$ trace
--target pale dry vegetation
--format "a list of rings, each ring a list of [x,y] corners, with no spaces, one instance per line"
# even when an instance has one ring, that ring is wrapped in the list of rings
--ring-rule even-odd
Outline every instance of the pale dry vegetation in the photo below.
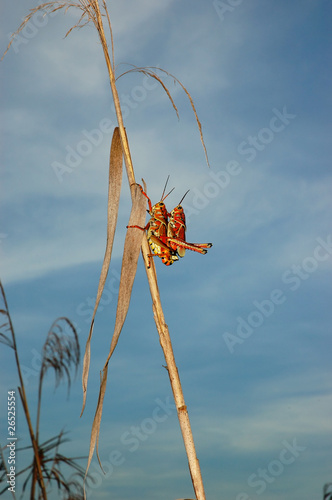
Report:
[[[201,127],[191,95],[178,79],[164,70],[156,67],[137,67],[133,65],[121,75],[116,76],[115,54],[111,22],[109,13],[105,0],[78,0],[74,2],[66,1],[58,1],[46,2],[32,9],[14,34],[6,52],[14,39],[34,15],[41,12],[45,15],[61,10],[75,9],[78,14],[78,22],[67,32],[66,37],[74,28],[83,28],[87,23],[93,24],[97,32],[106,63],[118,124],[114,131],[110,152],[109,171],[107,229],[106,249],[99,282],[93,316],[84,354],[82,383],[83,387],[83,399],[82,414],[85,408],[91,355],[91,346],[95,317],[105,284],[110,264],[118,214],[120,193],[122,186],[122,168],[124,160],[131,195],[132,205],[129,217],[128,226],[134,225],[144,227],[146,215],[146,200],[136,182],[129,144],[123,120],[116,83],[117,79],[133,72],[139,72],[156,80],[161,84],[178,116],[178,110],[167,86],[164,82],[163,77],[170,77],[182,88],[189,100],[196,120],[207,163],[208,160]],[[152,300],[152,310],[164,355],[175,402],[188,460],[190,473],[195,494],[196,500],[205,500],[205,495],[200,468],[196,453],[188,414],[174,357],[170,336],[162,308],[154,259],[150,259],[149,244],[145,233],[137,229],[127,229],[124,246],[115,325],[109,352],[101,371],[101,379],[96,410],[92,426],[86,473],[87,474],[95,449],[101,466],[98,453],[98,445],[104,398],[105,397],[109,362],[116,346],[127,314],[140,251],[141,249]],[[77,352],[78,345],[64,344],[53,333],[47,339],[45,352],[45,367],[41,372],[41,385],[44,372],[51,366],[59,378],[68,373],[69,365],[78,363]],[[34,435],[31,427],[30,434],[33,445],[35,458],[33,470],[33,484],[39,484],[42,498],[47,498],[46,493],[45,477],[38,438],[38,426]],[[23,406],[25,400],[23,380],[20,379]],[[58,447],[64,437],[59,435],[59,440],[53,442]],[[69,321],[73,334],[76,331]],[[38,425],[40,412],[38,408]]]

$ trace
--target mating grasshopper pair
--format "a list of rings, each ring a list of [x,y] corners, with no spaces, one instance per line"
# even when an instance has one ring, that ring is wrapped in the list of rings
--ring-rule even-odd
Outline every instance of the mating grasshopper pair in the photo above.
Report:
[[[185,250],[188,249],[202,254],[206,254],[208,248],[212,247],[212,243],[190,243],[186,242],[186,237],[185,233],[186,229],[184,209],[181,204],[188,191],[184,195],[178,205],[168,214],[164,201],[168,195],[172,192],[174,188],[166,195],[164,196],[168,180],[168,177],[160,201],[152,206],[151,200],[140,185],[139,186],[143,195],[147,198],[149,209],[147,211],[151,217],[147,224],[144,228],[135,225],[126,227],[133,228],[137,228],[147,232],[147,238],[153,253],[149,254],[149,258],[156,256],[160,257],[163,263],[168,266],[185,255]]]

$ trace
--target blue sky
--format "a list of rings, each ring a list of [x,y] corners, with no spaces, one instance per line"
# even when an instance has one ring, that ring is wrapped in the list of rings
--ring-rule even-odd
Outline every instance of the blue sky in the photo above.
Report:
[[[153,203],[159,200],[167,175],[174,190],[167,200],[168,209],[175,207],[186,191],[187,241],[214,243],[206,256],[190,252],[170,268],[156,262],[162,300],[191,422],[208,500],[310,500],[322,498],[322,486],[331,480],[331,258],[332,252],[330,140],[330,4],[327,0],[261,1],[177,1],[127,0],[108,3],[114,32],[116,64],[129,63],[139,66],[159,66],[175,75],[191,92],[202,125],[211,167],[207,168],[194,116],[184,92],[170,79],[166,80],[180,112],[179,122],[163,90],[139,74],[119,78],[118,85],[137,180],[144,177]],[[116,123],[102,50],[92,26],[63,37],[77,19],[73,12],[35,21],[1,63],[2,165],[1,274],[17,335],[20,357],[25,369],[30,407],[36,402],[38,356],[53,319],[66,315],[77,325],[83,352],[105,247],[108,161],[111,133]],[[102,477],[96,459],[91,466],[98,484],[88,498],[121,500],[193,498],[185,453],[162,354],[152,316],[150,295],[143,265],[140,259],[128,316],[111,364],[101,430],[100,454],[107,474]],[[79,372],[68,400],[64,386],[54,392],[54,380],[50,374],[45,385],[42,432],[46,439],[65,426],[72,441],[63,450],[72,455],[86,455],[98,391],[99,377],[111,339],[124,236],[130,209],[129,191],[124,177],[116,239],[102,308],[96,317],[86,412],[79,420],[82,398]],[[4,52],[9,37],[35,2],[9,2],[1,7],[1,47]],[[1,401],[18,382],[11,351],[1,346]],[[22,440],[27,435],[22,412],[17,423]],[[68,172],[57,176],[56,164],[66,165]],[[120,65],[118,75],[128,67]]]

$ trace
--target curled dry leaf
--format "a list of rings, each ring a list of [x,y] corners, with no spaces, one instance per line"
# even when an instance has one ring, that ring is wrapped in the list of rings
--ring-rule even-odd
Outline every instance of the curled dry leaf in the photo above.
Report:
[[[95,317],[105,284],[109,268],[117,220],[122,180],[122,169],[123,159],[121,141],[118,127],[116,127],[113,134],[110,153],[109,178],[108,205],[107,228],[107,240],[105,254],[100,277],[97,293],[96,301],[90,327],[89,335],[87,340],[83,364],[82,384],[83,388],[83,402],[81,414],[82,415],[85,407],[87,386],[89,370],[91,349],[90,346],[93,330]]]
[[[141,246],[143,234],[142,230],[129,228],[127,232],[124,247],[117,308],[115,324],[114,330],[109,353],[102,372],[99,395],[98,401],[91,432],[90,445],[86,474],[87,474],[92,458],[95,447],[97,447],[97,455],[99,463],[102,468],[98,453],[98,444],[103,405],[107,382],[108,364],[116,346],[127,314],[134,280],[137,268],[137,264]],[[142,194],[137,184],[131,186],[133,204],[128,225],[135,225],[144,226],[146,214],[146,199]]]
[[[105,366],[106,367],[115,348],[128,311],[133,284],[136,273],[138,259],[140,251],[142,240],[144,233],[138,229],[128,228],[125,240],[121,273],[115,326],[109,354]],[[145,226],[146,210],[146,199],[137,185],[131,185],[133,203],[128,225],[137,225],[141,227]]]

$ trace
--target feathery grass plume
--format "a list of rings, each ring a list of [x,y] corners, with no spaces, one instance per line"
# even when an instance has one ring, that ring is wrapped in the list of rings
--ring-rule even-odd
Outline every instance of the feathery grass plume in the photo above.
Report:
[[[71,384],[71,379],[70,370],[73,364],[76,374],[80,360],[80,349],[78,337],[75,327],[67,317],[60,317],[52,324],[42,350],[42,361],[39,379],[38,398],[36,428],[36,439],[39,443],[40,419],[43,381],[46,374],[49,369],[53,369],[55,376],[55,388],[66,376],[68,384],[68,396]],[[58,486],[62,486],[66,489],[65,484],[60,471],[56,466],[63,461],[58,453],[58,447],[63,442],[62,437],[63,433],[61,430],[60,434],[53,439],[57,440],[54,446],[51,440],[47,442],[48,447],[39,446],[40,454],[42,458],[43,475],[47,477],[49,482],[53,479],[57,482]],[[47,452],[53,448],[55,446],[55,454],[52,467],[49,471],[45,465],[51,459],[47,459]],[[32,489],[34,492],[37,474],[34,469],[32,476]],[[67,465],[73,462],[74,459],[66,459]],[[48,445],[50,441],[52,445]]]
[[[97,407],[92,427],[88,463],[86,475],[96,446],[98,455],[98,442],[103,403],[106,388],[108,364],[117,342],[128,310],[132,285],[135,275],[140,244],[149,284],[154,317],[166,362],[188,459],[190,473],[197,500],[205,500],[205,496],[199,463],[196,454],[189,418],[184,399],[178,371],[175,362],[170,336],[165,320],[161,303],[154,260],[149,258],[150,250],[146,235],[138,230],[131,229],[126,236],[122,265],[119,296],[114,330],[109,353],[102,371]],[[121,107],[116,85],[113,38],[110,18],[105,0],[77,0],[76,2],[55,0],[40,5],[31,11],[13,36],[17,35],[37,11],[42,11],[46,14],[62,9],[66,12],[70,8],[75,7],[81,11],[79,21],[66,33],[66,37],[73,29],[82,27],[92,21],[98,34],[105,58],[118,124],[118,130],[132,198],[132,209],[129,225],[138,225],[143,218],[143,205],[142,194],[137,191],[134,172],[127,135],[124,126]],[[124,73],[136,71],[143,73],[158,81],[170,99],[173,107],[178,115],[178,111],[170,92],[158,74],[156,70],[172,77],[174,81],[178,82],[188,97],[195,115],[207,162],[208,158],[201,127],[193,101],[188,91],[177,78],[160,68],[153,67],[139,68],[135,67]],[[99,303],[97,299],[85,352],[83,372],[83,411],[85,407],[88,375],[90,360],[90,346],[95,314]],[[107,238],[106,252],[98,289],[99,300],[105,282],[110,256],[107,249],[110,245]],[[103,18],[107,20],[112,54],[109,54],[108,44],[103,23]],[[120,193],[121,186],[116,186]],[[109,176],[113,175],[111,167]],[[103,13],[99,10],[102,4]],[[8,50],[14,38],[6,49]]]
[[[4,289],[0,280],[0,286],[1,298],[4,307],[1,307],[0,312],[1,316],[4,317],[5,323],[0,326],[6,333],[2,332],[1,339],[7,339],[8,341],[7,345],[13,348],[20,385],[18,388],[23,408],[29,431],[31,443],[33,448],[37,474],[37,478],[41,491],[41,496],[43,499],[47,499],[39,452],[38,445],[33,428],[29,410],[24,381],[22,374],[18,353],[14,328],[12,322]],[[7,332],[9,332],[11,339],[7,335]]]
[[[39,379],[38,398],[38,404],[36,430],[37,439],[39,432],[40,415],[43,381],[46,374],[49,369],[53,369],[55,374],[55,386],[56,388],[65,376],[68,382],[68,396],[70,391],[71,381],[71,377],[70,370],[72,365],[74,365],[76,374],[80,360],[80,349],[78,337],[75,327],[67,317],[60,317],[52,324],[42,350],[42,360]]]
[[[6,296],[1,281],[0,284],[1,299],[0,314],[3,321],[0,326],[0,342],[14,350],[20,385],[18,389],[20,396],[29,430],[31,445],[21,448],[17,448],[17,452],[32,449],[33,457],[31,464],[24,469],[16,472],[16,477],[28,473],[23,483],[22,495],[31,480],[30,498],[37,498],[47,499],[47,488],[51,482],[55,483],[59,491],[65,494],[63,498],[81,500],[84,494],[82,486],[86,471],[75,461],[87,457],[66,457],[59,452],[59,448],[66,440],[63,431],[42,443],[39,440],[42,388],[44,378],[49,368],[54,369],[57,388],[62,379],[67,378],[69,391],[71,383],[71,375],[70,371],[73,364],[77,372],[80,359],[80,352],[78,336],[74,326],[68,318],[63,317],[59,318],[52,324],[43,348],[39,381],[36,425],[34,430],[32,425],[18,353],[14,329],[8,307]],[[0,481],[7,479],[6,463],[1,449]],[[60,469],[63,464],[76,472],[69,481]],[[9,489],[7,483],[1,494]],[[76,480],[77,475],[81,481]]]
[[[76,373],[77,371],[80,359],[80,349],[78,337],[75,327],[67,317],[59,317],[52,325],[50,329],[46,340],[43,347],[42,356],[42,362],[39,383],[40,389],[45,375],[49,368],[53,368],[55,373],[56,381],[56,385],[57,387],[66,374],[68,382],[68,392],[69,392],[71,384],[70,368],[73,363]],[[72,337],[68,334],[71,333]]]

